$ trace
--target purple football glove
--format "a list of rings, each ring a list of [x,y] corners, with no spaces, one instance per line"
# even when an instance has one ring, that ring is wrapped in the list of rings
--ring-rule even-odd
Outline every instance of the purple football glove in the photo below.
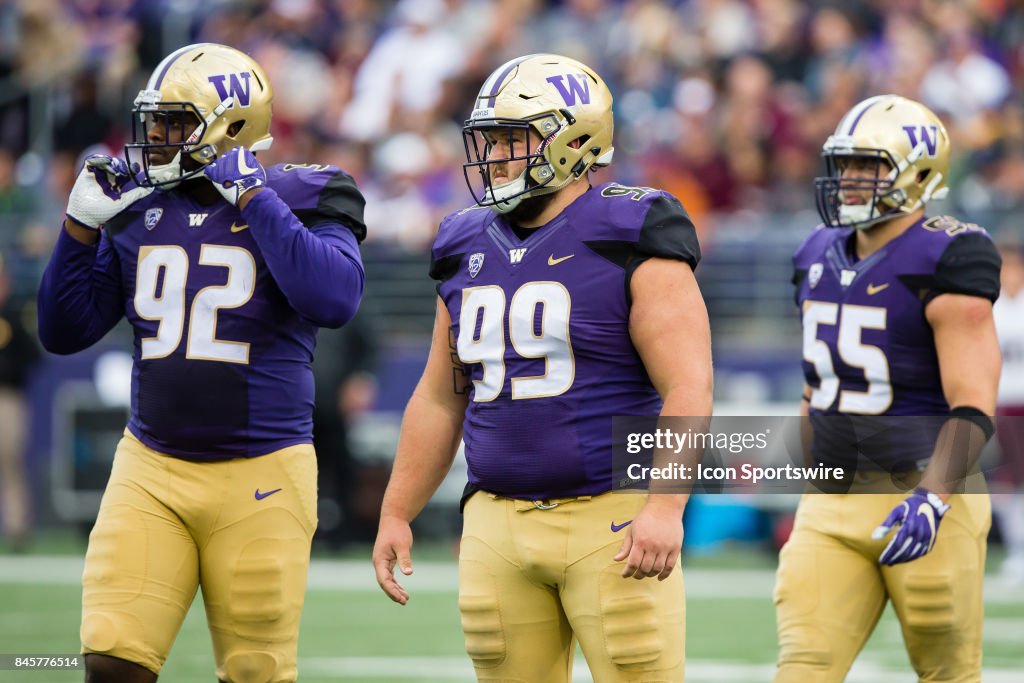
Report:
[[[95,230],[136,201],[152,192],[152,188],[142,188],[136,187],[125,191],[125,187],[134,180],[134,174],[123,159],[100,154],[88,156],[70,194],[66,211],[66,215],[75,221],[91,229]]]
[[[229,203],[236,205],[243,194],[253,189],[264,186],[267,180],[265,171],[252,153],[246,147],[237,147],[227,152],[212,162],[205,168],[204,173],[218,191]]]
[[[893,509],[883,523],[874,530],[872,538],[876,540],[882,539],[896,526],[900,527],[882,553],[879,559],[880,564],[889,566],[914,560],[928,553],[934,545],[940,521],[950,506],[943,503],[939,496],[919,486],[905,501]]]

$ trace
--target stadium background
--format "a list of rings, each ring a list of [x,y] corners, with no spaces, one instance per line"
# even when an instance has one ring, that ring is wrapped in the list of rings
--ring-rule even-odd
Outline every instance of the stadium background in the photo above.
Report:
[[[440,216],[466,204],[460,128],[478,84],[500,63],[519,54],[553,50],[581,59],[603,74],[616,98],[616,163],[594,179],[663,187],[680,197],[698,225],[706,257],[697,273],[711,314],[716,368],[716,411],[737,414],[792,414],[799,394],[799,324],[792,306],[789,255],[816,220],[811,189],[821,143],[847,109],[864,96],[891,91],[922,100],[943,116],[954,143],[950,200],[936,208],[984,225],[1000,238],[1020,239],[1024,182],[1024,5],[1006,0],[884,0],[804,3],[791,0],[402,0],[396,3],[365,0],[0,0],[0,251],[11,310],[32,330],[35,292],[83,155],[101,150],[119,154],[130,130],[130,102],[162,55],[192,41],[222,42],[248,51],[264,66],[275,89],[274,146],[261,161],[335,163],[354,175],[367,198],[366,297],[356,325],[341,333],[323,332],[317,366],[321,454],[338,472],[323,484],[325,496],[302,638],[300,669],[306,681],[448,681],[472,679],[461,645],[454,591],[454,555],[461,462],[417,525],[417,574],[407,581],[414,601],[402,611],[377,593],[367,556],[403,406],[425,361],[435,290],[426,275],[429,245]],[[84,541],[124,418],[131,330],[122,324],[97,348],[67,359],[45,355],[32,365],[24,391],[28,403],[25,481],[18,485],[31,499],[31,534],[6,538],[0,546],[0,653],[75,651]],[[768,681],[776,647],[770,594],[776,549],[795,501],[788,497],[718,495],[695,498],[686,515],[690,681]],[[986,681],[1024,680],[1024,591],[992,575],[986,592]],[[888,614],[849,680],[912,681],[895,622]],[[211,680],[211,661],[201,610],[193,611],[167,666],[165,681]],[[80,680],[80,674],[0,672],[2,681]],[[990,568],[997,569],[1001,550],[994,530]]]

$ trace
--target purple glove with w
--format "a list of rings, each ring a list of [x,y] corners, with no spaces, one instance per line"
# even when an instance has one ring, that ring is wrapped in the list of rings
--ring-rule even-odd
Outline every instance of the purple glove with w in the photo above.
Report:
[[[882,553],[879,559],[880,564],[888,566],[912,561],[928,553],[934,546],[940,522],[950,506],[942,502],[938,495],[918,486],[906,500],[892,510],[884,522],[873,531],[872,538],[876,540],[883,539],[896,526],[900,527]]]

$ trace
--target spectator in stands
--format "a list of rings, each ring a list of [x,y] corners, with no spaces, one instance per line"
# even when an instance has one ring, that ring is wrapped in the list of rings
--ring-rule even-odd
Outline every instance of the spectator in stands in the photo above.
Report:
[[[22,321],[23,313],[19,306],[13,305],[9,297],[11,282],[5,271],[3,258],[0,254],[0,515],[4,539],[13,550],[22,550],[28,542],[30,531],[30,487],[25,468],[24,457],[26,430],[28,422],[24,391],[30,372],[38,357],[38,350],[31,335],[27,332]]]
[[[350,427],[353,419],[371,409],[376,399],[377,385],[375,374],[377,341],[370,322],[370,314],[365,308],[342,329],[323,329],[319,332],[313,366],[315,380],[314,441],[318,465],[318,528],[314,540],[335,549],[351,542],[373,542],[386,475],[375,494],[372,486],[363,486],[363,470],[353,452],[350,440]]]

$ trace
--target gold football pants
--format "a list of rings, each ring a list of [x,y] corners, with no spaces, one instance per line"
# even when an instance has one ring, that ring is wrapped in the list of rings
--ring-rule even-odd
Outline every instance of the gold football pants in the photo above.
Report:
[[[316,523],[316,462],[312,445],[297,445],[257,458],[198,463],[181,460],[152,451],[126,432],[116,451],[113,468],[89,542],[83,579],[82,651],[119,657],[159,673],[196,592],[201,585],[219,679],[233,683],[274,683],[295,681],[299,623],[305,592],[311,540]]]
[[[612,561],[623,540],[623,532],[611,528],[632,519],[646,502],[646,495],[610,493],[598,496],[556,500],[557,507],[541,510],[530,501],[515,500],[478,492],[467,502],[459,565],[459,604],[466,645],[479,681],[514,683],[562,683],[569,682],[577,638],[596,683],[642,682],[649,683],[679,683],[683,681],[685,630],[684,582],[679,565],[666,580],[621,578],[624,563]]]
[[[878,558],[896,530],[882,540],[871,540],[872,531],[907,496],[907,492],[879,494],[805,494],[799,504],[794,530],[781,552],[774,595],[780,651],[775,683],[840,683],[876,625],[887,601],[891,599],[913,668],[923,683],[970,683],[981,681],[982,588],[987,538],[991,517],[989,497],[985,492],[954,495],[949,502],[951,507],[942,520],[933,549],[927,555],[910,562],[889,567],[879,565]]]

